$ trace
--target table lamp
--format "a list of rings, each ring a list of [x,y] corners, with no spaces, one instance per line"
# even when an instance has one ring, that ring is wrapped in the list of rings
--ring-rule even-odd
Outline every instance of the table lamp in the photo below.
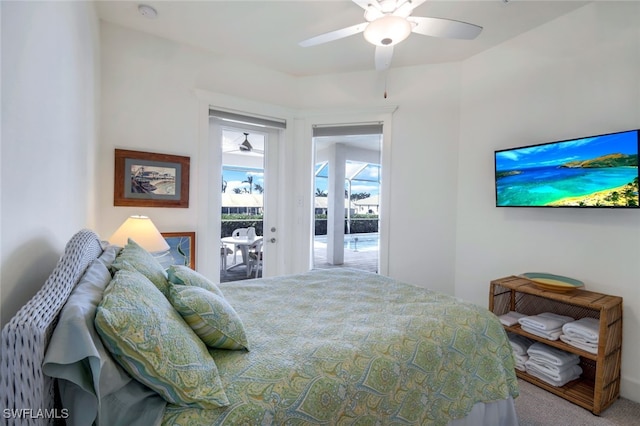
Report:
[[[147,251],[153,253],[168,251],[171,248],[148,216],[143,216],[135,215],[128,218],[115,232],[109,239],[109,243],[123,247],[127,244],[128,239],[130,238]]]

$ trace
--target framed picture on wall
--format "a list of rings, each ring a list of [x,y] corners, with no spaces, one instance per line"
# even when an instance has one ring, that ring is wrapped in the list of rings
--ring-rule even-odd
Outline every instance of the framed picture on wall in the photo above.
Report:
[[[195,270],[195,257],[196,253],[195,238],[195,232],[162,232],[161,234],[165,239],[170,247],[169,251],[157,257],[162,266],[166,268],[172,265],[185,265]]]
[[[169,207],[187,208],[189,204],[189,187],[190,157],[117,149],[115,153],[114,191],[114,206]]]

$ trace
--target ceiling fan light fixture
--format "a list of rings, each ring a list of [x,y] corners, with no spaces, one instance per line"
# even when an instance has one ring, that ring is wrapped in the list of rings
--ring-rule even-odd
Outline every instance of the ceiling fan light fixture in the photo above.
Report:
[[[240,151],[247,152],[249,152],[253,150],[253,147],[248,140],[248,133],[244,133],[245,137],[245,139],[239,146]]]
[[[404,18],[392,15],[387,15],[370,23],[369,23],[364,31],[364,36],[367,41],[377,46],[392,46],[397,44],[404,40],[410,35],[412,28],[411,23]]]

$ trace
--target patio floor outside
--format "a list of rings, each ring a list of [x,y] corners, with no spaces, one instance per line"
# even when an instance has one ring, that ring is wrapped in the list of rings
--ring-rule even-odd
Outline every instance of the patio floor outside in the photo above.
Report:
[[[357,234],[345,235],[346,246],[344,250],[344,263],[341,265],[333,265],[327,262],[327,253],[326,236],[318,236],[314,238],[314,269],[328,269],[344,267],[359,269],[365,271],[378,273],[378,233],[375,234]],[[229,271],[225,274],[221,272],[220,281],[224,282],[248,279],[246,275],[246,269],[243,265]],[[227,256],[227,263],[230,267],[233,262],[233,254]],[[356,237],[359,241],[354,241]],[[261,271],[258,276],[261,277]]]

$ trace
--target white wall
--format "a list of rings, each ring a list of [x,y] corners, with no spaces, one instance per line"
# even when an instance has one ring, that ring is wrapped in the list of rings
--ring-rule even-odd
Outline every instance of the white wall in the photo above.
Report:
[[[99,195],[97,231],[107,239],[127,217],[135,213],[150,216],[161,232],[196,231],[198,270],[214,278],[213,262],[219,259],[219,252],[210,249],[216,244],[210,223],[215,222],[214,214],[215,208],[209,205],[209,196],[219,191],[220,183],[212,184],[213,169],[219,160],[208,147],[209,122],[206,115],[207,105],[223,108],[231,105],[210,103],[209,99],[235,99],[239,97],[250,99],[246,104],[248,113],[260,102],[291,102],[295,97],[290,89],[294,79],[283,74],[254,66],[249,67],[195,48],[102,22],[101,29],[102,91],[101,142],[99,171],[104,183],[103,190]],[[190,208],[142,208],[113,206],[114,148],[123,148],[149,152],[190,156]],[[273,113],[275,118],[285,118],[278,111]],[[209,97],[214,92],[220,96]]]
[[[597,3],[576,11],[464,63],[390,70],[388,77],[388,99],[383,99],[384,81],[375,71],[294,79],[283,74],[218,58],[199,50],[104,23],[100,24],[100,45],[96,47],[95,16],[90,3],[2,3],[2,296],[3,320],[9,317],[41,284],[69,236],[85,225],[108,237],[130,213],[149,214],[163,231],[202,230],[196,226],[207,221],[207,207],[198,202],[207,191],[207,155],[203,155],[201,136],[207,127],[195,88],[300,110],[302,115],[291,122],[291,134],[285,142],[283,176],[290,179],[293,195],[284,201],[283,215],[291,219],[290,234],[304,232],[309,221],[296,201],[301,198],[310,212],[312,199],[311,172],[304,164],[312,158],[307,116],[330,111],[344,118],[395,105],[385,179],[391,200],[387,213],[390,223],[389,274],[395,278],[450,293],[454,293],[486,307],[490,279],[527,270],[546,270],[582,278],[589,288],[625,297],[625,338],[623,358],[623,395],[640,402],[636,369],[630,364],[639,348],[635,334],[639,313],[637,285],[640,253],[640,220],[636,212],[556,210],[497,210],[493,203],[493,153],[494,149],[640,126],[638,3]],[[188,209],[141,209],[113,207],[113,150],[117,147],[189,155],[192,160],[192,206]],[[100,142],[96,150],[95,98],[100,93]],[[40,174],[55,175],[55,187],[44,187]],[[100,91],[96,90],[96,52],[100,52]],[[305,259],[300,249],[291,258]],[[250,101],[237,105],[256,106]]]
[[[419,285],[429,285],[452,294],[455,221],[455,192],[456,184],[459,64],[401,70],[389,74],[387,99],[383,98],[384,82],[375,71],[297,79],[256,67],[233,63],[200,50],[103,22],[101,27],[102,83],[101,158],[111,159],[115,147],[191,156],[191,194],[206,194],[206,169],[211,167],[199,144],[199,91],[233,95],[233,99],[252,99],[244,104],[249,110],[257,102],[281,105],[297,111],[301,120],[309,116],[331,113],[345,120],[400,103],[404,105],[393,116],[401,124],[395,127],[390,155],[392,168],[386,172],[393,189],[390,195],[393,204],[387,216],[391,219],[390,257],[395,263],[390,274]],[[311,213],[314,190],[311,186],[312,165],[311,138],[304,138],[298,123],[291,123],[290,130],[295,136],[283,154],[284,166],[281,177],[291,184],[280,210],[288,235],[279,234],[281,244],[292,243],[283,253],[295,253],[296,263],[289,263],[287,272],[304,271],[304,251],[294,245],[310,230],[308,220],[300,220],[301,210]],[[161,231],[180,231],[193,230],[205,236],[208,209],[201,197],[192,196],[190,209],[147,209],[112,207],[113,162],[109,160],[99,164],[100,175],[104,177],[104,191],[100,193],[97,229],[107,238],[127,216],[135,213],[150,215]],[[418,251],[408,249],[404,240],[395,235],[409,235],[413,238],[432,242]],[[430,169],[416,163],[415,158],[432,161]],[[418,170],[426,178],[426,182],[417,182],[413,170]],[[425,208],[421,198],[427,192],[432,202]],[[424,280],[424,270],[438,279]],[[302,208],[292,201],[299,199],[305,203]],[[233,109],[243,108],[240,102]],[[405,86],[404,81],[416,82]]]
[[[385,83],[383,74],[368,72],[312,77],[299,80],[301,97],[305,103],[303,107],[326,108],[361,109],[397,105],[397,109],[393,114],[391,138],[389,150],[383,153],[383,163],[388,162],[382,173],[383,191],[388,183],[386,196],[389,200],[388,210],[380,213],[389,220],[388,275],[403,281],[453,294],[454,267],[457,172],[457,145],[458,141],[460,64],[442,64],[438,65],[389,70],[386,84],[388,97],[384,99]]]
[[[640,122],[640,2],[603,3],[598,2],[587,6],[465,62],[463,68],[461,123],[460,127],[458,209],[455,291],[457,295],[486,307],[489,280],[528,271],[545,271],[582,279],[587,289],[622,296],[624,300],[623,375],[622,394],[640,402],[640,373],[636,367],[640,344],[640,300],[638,291],[640,271],[640,216],[639,211],[558,209],[495,208],[493,151],[499,149],[637,128]]]
[[[4,2],[0,3],[2,11],[2,138],[1,153],[2,194],[0,263],[1,319],[3,325],[39,289],[57,261],[68,239],[80,228],[94,226],[95,151],[97,144],[97,105],[99,100],[98,21],[93,4],[86,2]]]

